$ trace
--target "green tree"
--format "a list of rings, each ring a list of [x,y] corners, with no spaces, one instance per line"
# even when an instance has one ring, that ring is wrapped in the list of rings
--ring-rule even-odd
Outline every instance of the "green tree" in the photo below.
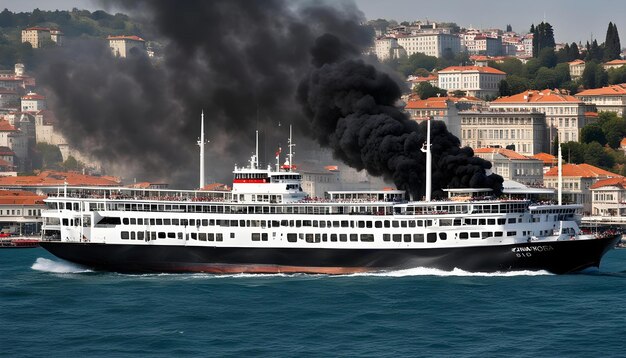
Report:
[[[509,96],[513,94],[506,79],[502,79],[504,80],[501,80],[498,87],[499,87],[499,94],[502,98],[503,97]]]
[[[622,118],[618,118],[616,115],[615,118],[602,122],[600,125],[606,139],[606,142],[611,148],[615,149],[619,148],[621,140],[626,136],[626,121]]]
[[[422,82],[417,86],[415,87],[414,92],[419,95],[421,99],[424,99],[437,96],[438,93],[441,96],[446,96],[447,92],[446,91],[435,86],[432,86],[430,83],[426,82]]]
[[[586,144],[572,141],[564,143],[561,145],[562,150],[563,160],[569,163],[573,164],[577,164],[584,163],[584,156],[586,148]]]
[[[36,161],[38,167],[44,169],[58,169],[62,161],[62,156],[58,146],[57,146],[41,142],[36,144],[36,156],[38,157]]]
[[[506,27],[506,32],[512,32],[513,30],[512,31],[512,26],[509,24],[507,24]]]
[[[580,134],[580,141],[583,143],[590,143],[594,141],[603,145],[607,144],[607,140],[604,134],[602,127],[599,124],[595,123],[586,126],[581,129]]]
[[[554,38],[554,32],[552,27],[548,22],[543,22],[535,27],[531,25],[531,33],[533,33],[533,56],[537,58],[542,49],[547,48],[554,48],[556,45]]]
[[[523,77],[515,75],[510,75],[509,77],[508,75],[506,80],[509,86],[511,94],[516,94],[521,93],[531,88],[531,84],[529,80]]]
[[[65,170],[70,171],[74,171],[79,169],[82,168],[82,164],[72,156],[68,156],[67,160],[62,163],[62,166]]]
[[[556,88],[558,84],[557,80],[557,76],[556,72],[552,69],[545,67],[541,67],[538,71],[534,83],[534,87],[539,90]]]
[[[584,158],[584,162],[588,164],[601,167],[605,169],[611,169],[615,163],[613,159],[604,149],[602,145],[596,142],[592,142],[587,144],[585,148]]]
[[[603,60],[608,61],[620,58],[621,52],[621,46],[618,31],[616,26],[611,22],[609,22],[604,45],[604,53]]]
[[[626,66],[622,66],[618,68],[611,68],[607,70],[608,76],[608,83],[612,85],[617,84],[626,83]]]

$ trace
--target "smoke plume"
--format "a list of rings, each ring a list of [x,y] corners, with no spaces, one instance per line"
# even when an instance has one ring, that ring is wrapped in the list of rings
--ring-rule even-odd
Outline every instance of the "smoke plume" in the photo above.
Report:
[[[394,105],[401,95],[398,85],[390,77],[355,57],[355,49],[334,36],[327,34],[318,38],[312,50],[314,68],[300,84],[298,91],[298,98],[311,123],[316,140],[322,145],[331,147],[335,156],[354,168],[366,170],[370,173],[393,181],[399,189],[406,190],[416,198],[424,196],[425,156],[420,150],[426,138],[426,123],[417,124]],[[433,161],[433,191],[440,196],[442,188],[493,188],[497,194],[501,191],[503,179],[496,174],[486,175],[484,170],[492,167],[490,162],[474,156],[471,148],[460,148],[460,140],[448,132],[443,122],[434,121],[431,125],[431,137]]]
[[[46,88],[61,131],[72,146],[103,162],[108,167],[123,173],[128,178],[138,177],[153,180],[163,180],[178,186],[197,187],[198,149],[196,143],[200,127],[200,113],[204,109],[207,140],[211,141],[207,146],[207,172],[209,176],[220,173],[224,176],[212,179],[228,180],[233,163],[244,164],[254,149],[254,130],[258,129],[267,136],[261,143],[269,153],[267,162],[273,162],[273,155],[279,142],[285,143],[289,124],[293,123],[296,135],[300,138],[307,128],[304,118],[294,98],[298,82],[309,66],[310,60],[309,50],[318,36],[326,32],[333,33],[357,47],[366,46],[371,40],[371,34],[358,24],[364,20],[357,8],[348,3],[330,6],[321,2],[303,3],[278,0],[251,1],[239,0],[187,0],[183,2],[167,0],[117,1],[111,0],[102,3],[129,12],[144,21],[144,34],[129,33],[125,35],[143,35],[147,41],[156,41],[163,45],[162,59],[155,62],[139,52],[125,58],[115,58],[110,52],[105,39],[94,41],[67,39],[67,46],[50,50],[36,73],[39,84]]]

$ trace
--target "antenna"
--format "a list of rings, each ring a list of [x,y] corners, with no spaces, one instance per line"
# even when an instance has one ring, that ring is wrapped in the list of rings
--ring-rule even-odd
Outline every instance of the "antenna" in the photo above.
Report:
[[[431,143],[430,139],[431,133],[431,126],[430,119],[427,119],[427,137],[426,142],[421,149],[422,152],[426,153],[426,173],[425,196],[425,201],[430,203],[431,199],[432,177],[432,164]]]
[[[289,137],[288,142],[289,152],[288,157],[289,155],[289,170],[291,173],[293,166],[293,156],[294,154],[292,149],[295,145],[294,143],[293,145],[292,134],[292,125],[290,125],[289,130]]]
[[[203,188],[205,184],[205,144],[210,141],[205,140],[204,129],[204,115],[202,109],[201,116],[201,134],[199,139],[197,142],[200,148],[200,162],[199,185],[199,189]]]
[[[259,132],[260,131],[256,130],[256,147],[255,158],[254,169],[258,169],[259,165]]]
[[[562,188],[563,184],[562,171],[562,152],[561,145],[559,142],[558,151],[558,205],[562,205]]]

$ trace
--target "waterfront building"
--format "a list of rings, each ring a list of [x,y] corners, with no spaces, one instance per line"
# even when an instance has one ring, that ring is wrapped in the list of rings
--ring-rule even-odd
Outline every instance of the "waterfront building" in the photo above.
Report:
[[[573,96],[554,90],[547,89],[542,91],[532,90],[526,91],[522,93],[507,97],[498,98],[490,103],[490,109],[515,112],[537,112],[545,114],[548,137],[552,141],[556,134],[561,142],[578,141],[579,135],[579,131],[587,124],[594,121],[595,117],[587,117],[585,114],[587,107],[583,101]]]
[[[43,200],[45,196],[26,191],[16,190],[0,190],[0,221],[1,231],[3,234],[24,235],[32,235],[40,233],[42,221],[41,216],[41,211],[46,208]]]
[[[493,148],[478,148],[474,149],[475,156],[488,160],[492,163],[492,171],[500,175],[506,180],[510,180],[530,186],[539,186],[543,184],[543,162],[537,159],[523,155],[512,150],[501,148]]]
[[[626,217],[626,178],[620,177],[612,178],[601,180],[593,184],[590,189],[592,194],[592,215],[597,216],[607,216]]]
[[[584,72],[585,66],[585,61],[578,59],[567,63],[569,64],[569,68],[570,76],[572,80],[578,79],[578,78],[582,77],[582,73]]]
[[[506,111],[484,110],[477,111],[465,111],[458,113],[460,117],[461,133],[460,139],[463,146],[468,146],[473,148],[492,147],[510,148],[523,155],[533,155],[548,149],[545,114],[531,111]]]
[[[440,120],[444,122],[448,130],[458,138],[461,138],[461,118],[459,115],[459,111],[471,109],[481,109],[485,102],[478,98],[469,96],[457,97],[448,96],[442,97],[433,97],[422,100],[415,96],[408,99],[404,110],[409,114],[410,118],[419,122],[426,119]]]
[[[622,176],[588,164],[564,164],[562,167],[563,189],[563,203],[574,203],[583,205],[583,210],[585,215],[589,215],[592,211],[592,204],[591,187],[596,183],[604,179],[617,178],[623,178]],[[544,183],[547,188],[551,188],[558,189],[558,167],[556,166],[548,170],[544,175]]]

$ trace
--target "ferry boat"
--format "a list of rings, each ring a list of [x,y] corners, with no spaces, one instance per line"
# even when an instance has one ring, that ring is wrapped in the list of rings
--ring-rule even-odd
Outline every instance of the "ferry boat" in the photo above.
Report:
[[[558,274],[574,272],[600,265],[601,257],[619,241],[618,233],[583,234],[579,227],[581,206],[539,203],[523,198],[496,199],[490,195],[489,189],[466,189],[448,190],[449,200],[433,201],[430,197],[430,146],[426,145],[427,164],[426,199],[422,201],[407,200],[404,191],[331,191],[323,198],[310,198],[301,188],[302,177],[293,165],[291,134],[288,160],[280,167],[280,154],[275,167],[260,168],[257,152],[245,167],[235,167],[233,185],[231,191],[161,190],[118,188],[59,188],[45,200],[47,207],[42,213],[44,221],[41,246],[59,258],[94,269],[130,273],[155,272],[260,273],[295,273],[342,274],[423,267],[447,270],[459,269],[472,272],[490,272],[524,270],[544,270]]]

